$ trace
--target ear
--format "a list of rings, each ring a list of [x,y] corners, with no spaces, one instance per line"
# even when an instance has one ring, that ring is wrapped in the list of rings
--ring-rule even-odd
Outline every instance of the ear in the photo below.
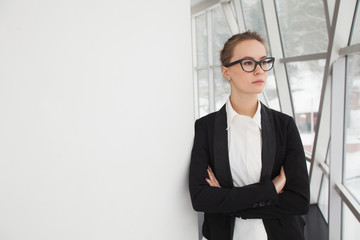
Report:
[[[229,69],[227,67],[223,66],[222,67],[222,71],[223,75],[226,79],[230,80],[230,76]]]

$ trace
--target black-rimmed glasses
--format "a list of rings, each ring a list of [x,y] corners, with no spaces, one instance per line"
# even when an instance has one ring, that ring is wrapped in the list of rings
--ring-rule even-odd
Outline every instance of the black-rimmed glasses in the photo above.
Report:
[[[235,65],[239,63],[242,68],[245,72],[252,72],[256,69],[257,65],[259,65],[263,71],[270,71],[273,67],[275,59],[274,57],[268,57],[258,61],[252,59],[246,58],[245,58],[232,62],[225,66],[225,67],[229,67]]]

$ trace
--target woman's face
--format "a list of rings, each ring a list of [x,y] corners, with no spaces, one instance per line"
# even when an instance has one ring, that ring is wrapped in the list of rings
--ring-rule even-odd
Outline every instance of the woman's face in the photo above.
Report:
[[[253,72],[245,72],[239,64],[234,65],[229,67],[222,67],[223,74],[225,78],[229,79],[231,86],[231,90],[232,94],[257,94],[261,93],[264,88],[268,75],[267,71],[263,71],[258,64]],[[259,61],[266,58],[266,50],[264,45],[260,42],[256,40],[246,40],[237,44],[233,50],[233,55],[230,62],[233,62],[244,58]],[[244,61],[243,64],[247,64]]]

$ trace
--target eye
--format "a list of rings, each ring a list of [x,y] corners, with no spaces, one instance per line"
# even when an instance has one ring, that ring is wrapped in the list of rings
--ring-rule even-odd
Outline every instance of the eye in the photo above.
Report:
[[[243,66],[253,66],[254,64],[254,62],[250,60],[244,60],[242,63]]]
[[[273,59],[265,59],[261,61],[262,66],[263,65],[265,64],[269,64],[273,63]]]

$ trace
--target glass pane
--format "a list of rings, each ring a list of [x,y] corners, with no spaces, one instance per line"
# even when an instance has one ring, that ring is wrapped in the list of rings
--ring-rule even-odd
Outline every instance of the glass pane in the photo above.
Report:
[[[322,85],[325,60],[312,60],[314,61],[295,62],[286,64],[293,103],[295,114],[295,119],[300,132],[301,138],[306,152],[311,153],[312,151],[314,137],[316,128],[320,98]]]
[[[265,86],[264,93],[266,97],[269,107],[276,110],[280,111],[279,98],[278,100],[277,88],[274,73],[273,75],[273,71],[269,71],[268,76],[268,78]]]
[[[305,0],[301,1],[295,0],[275,0],[278,16],[281,35],[285,57],[299,56],[308,54],[326,52],[328,43],[328,37],[325,14],[323,4],[323,0]]]
[[[263,13],[261,0],[243,0],[241,1],[246,28],[247,29],[251,29],[249,30],[255,31],[261,34],[265,41],[268,43],[267,33],[265,28],[266,26]],[[267,49],[270,49],[267,43]]]
[[[246,28],[259,33],[263,37],[266,42],[266,47],[268,50],[268,55],[271,56],[270,47],[269,49],[267,33],[265,26],[266,26],[264,18],[262,4],[261,0],[243,0],[241,1],[243,12]],[[267,83],[264,90],[264,94],[267,100],[269,107],[280,111],[280,107],[278,98],[277,89],[275,78],[272,71],[269,72]]]
[[[208,64],[208,56],[207,35],[206,16],[207,15],[203,14],[195,18],[196,38],[196,49],[197,63],[197,67],[206,67]]]
[[[354,55],[348,56],[347,63],[347,82],[346,121],[346,148],[344,166],[344,184],[351,193],[357,200],[360,204],[360,187],[359,189],[360,181],[360,67],[360,55]]]
[[[326,222],[328,222],[328,204],[329,188],[329,184],[328,179],[324,174],[322,177],[322,182],[319,197],[318,205],[321,212]]]
[[[360,223],[355,217],[346,205],[344,202],[342,205],[343,212],[342,221],[342,240],[359,240],[360,238]]]
[[[356,15],[354,19],[354,24],[352,32],[352,37],[351,42],[352,46],[354,44],[360,43],[360,6],[360,2],[358,1],[357,5],[357,10]]]
[[[208,71],[206,70],[199,70],[201,71],[197,71],[198,83],[198,91],[199,97],[198,95],[199,105],[199,115],[200,117],[204,116],[209,113],[209,88],[208,75]]]
[[[223,10],[221,6],[217,8],[213,9],[212,13],[213,33],[213,58],[214,66],[213,70],[214,78],[215,104],[215,110],[220,109],[225,103],[230,93],[230,84],[224,78],[221,71],[220,52],[223,48],[224,44],[232,35],[226,19]]]
[[[221,65],[220,60],[220,52],[222,49],[224,44],[231,36],[231,32],[221,6],[217,8],[213,9],[212,13],[213,29],[213,47],[212,45],[213,51],[213,60],[214,66],[219,66]]]
[[[228,81],[228,80],[223,77],[222,72],[220,67],[216,67],[214,70],[215,91],[215,110],[219,110],[225,103],[229,97],[230,93],[230,85]]]

